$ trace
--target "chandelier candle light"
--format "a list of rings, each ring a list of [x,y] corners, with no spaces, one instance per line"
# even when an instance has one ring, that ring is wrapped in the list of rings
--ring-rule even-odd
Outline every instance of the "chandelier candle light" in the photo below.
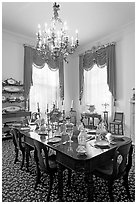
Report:
[[[67,57],[69,54],[73,54],[79,44],[78,35],[78,30],[76,30],[76,36],[75,40],[74,37],[71,37],[71,43],[69,37],[67,34],[68,27],[66,22],[63,23],[61,19],[60,20],[58,12],[60,9],[60,5],[55,2],[53,5],[53,16],[51,20],[51,26],[49,29],[46,22],[45,24],[45,28],[42,33],[41,29],[41,25],[39,23],[38,27],[37,40],[36,50],[37,50],[42,53],[46,60],[46,57],[47,59],[49,55],[55,60],[58,58],[63,58],[65,62],[67,62],[68,64]]]

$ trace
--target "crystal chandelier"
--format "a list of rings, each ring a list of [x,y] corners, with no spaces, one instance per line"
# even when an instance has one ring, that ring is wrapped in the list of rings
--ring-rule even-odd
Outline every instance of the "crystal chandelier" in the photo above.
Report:
[[[58,58],[63,58],[65,62],[69,62],[67,61],[67,57],[69,54],[73,54],[79,44],[78,35],[78,30],[76,30],[76,38],[71,37],[71,41],[67,33],[67,23],[65,22],[63,23],[61,19],[60,20],[58,12],[60,9],[60,5],[55,2],[53,5],[53,16],[51,20],[51,27],[49,28],[47,27],[47,23],[45,23],[45,28],[42,33],[40,23],[38,26],[37,40],[36,49],[38,51],[42,54],[44,58],[48,60],[48,56],[53,57],[51,58],[55,60]]]

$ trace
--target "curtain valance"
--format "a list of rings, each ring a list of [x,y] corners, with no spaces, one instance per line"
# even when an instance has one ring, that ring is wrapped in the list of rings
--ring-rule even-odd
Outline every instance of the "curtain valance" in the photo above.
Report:
[[[107,68],[107,81],[109,88],[110,91],[115,99],[116,99],[116,88],[115,79],[116,72],[115,53],[115,43],[110,43],[112,44],[103,45],[102,47],[96,48],[95,47],[91,50],[84,53],[79,56],[79,99],[81,103],[81,101],[83,96],[84,76],[84,70],[88,71],[92,69],[95,64],[97,64],[97,66],[101,68],[105,66],[106,64]]]
[[[49,55],[46,56],[46,58],[44,58],[43,54],[42,54],[38,52],[33,48],[29,46],[24,45],[24,85],[25,97],[27,98],[29,94],[30,88],[33,83],[32,78],[32,67],[33,63],[35,66],[36,67],[40,69],[44,67],[46,62],[51,70],[55,70],[59,69],[59,78],[60,92],[60,96],[63,101],[64,99],[64,68],[63,59],[61,58],[59,58],[55,60]]]

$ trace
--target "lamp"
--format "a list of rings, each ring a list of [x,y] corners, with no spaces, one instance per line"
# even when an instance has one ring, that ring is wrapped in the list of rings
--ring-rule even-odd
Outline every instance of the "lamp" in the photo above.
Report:
[[[55,60],[58,58],[63,58],[64,61],[68,63],[67,58],[67,57],[69,54],[73,54],[79,44],[78,35],[78,30],[76,30],[76,38],[71,37],[71,43],[69,37],[67,34],[67,23],[65,22],[63,23],[61,19],[60,20],[58,12],[60,9],[60,5],[55,2],[53,5],[53,16],[51,20],[51,26],[49,29],[46,22],[45,24],[45,28],[42,33],[40,23],[38,26],[37,40],[36,49],[38,51],[42,54],[45,59],[48,59],[48,56],[52,57],[53,60]]]

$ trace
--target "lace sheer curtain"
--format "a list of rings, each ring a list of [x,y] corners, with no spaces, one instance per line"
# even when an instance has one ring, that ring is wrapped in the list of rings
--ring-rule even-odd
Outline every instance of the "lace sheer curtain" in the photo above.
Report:
[[[32,67],[32,72],[33,86],[31,86],[30,91],[30,111],[34,112],[37,111],[38,105],[42,114],[46,114],[45,113],[47,109],[47,104],[49,110],[53,107],[53,103],[55,103],[58,108],[61,104],[60,99],[60,95],[59,90],[60,92],[59,85],[59,69],[54,71],[50,69],[49,68],[47,64],[45,64],[45,66],[41,69],[36,68],[34,64]]]
[[[95,105],[95,112],[99,113],[99,114],[103,115],[103,112],[105,109],[103,105],[104,104],[106,103],[110,105],[106,108],[109,113],[109,117],[111,117],[112,109],[112,95],[109,89],[107,82],[107,67],[100,68],[95,64],[92,69],[88,71],[84,70],[84,79],[83,104],[83,111],[85,111],[88,109],[88,105]]]

